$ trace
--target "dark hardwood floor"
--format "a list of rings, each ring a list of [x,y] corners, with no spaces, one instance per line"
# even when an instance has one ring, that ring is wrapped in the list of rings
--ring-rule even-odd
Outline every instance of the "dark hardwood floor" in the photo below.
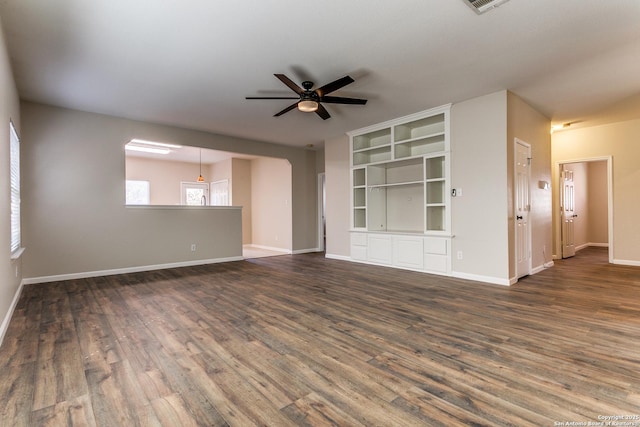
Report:
[[[593,422],[608,416],[640,416],[640,268],[608,265],[603,249],[584,249],[578,255],[509,288],[423,274],[325,259],[321,254],[283,256],[212,265],[26,286],[0,351],[1,426],[415,426],[557,426],[569,422]]]

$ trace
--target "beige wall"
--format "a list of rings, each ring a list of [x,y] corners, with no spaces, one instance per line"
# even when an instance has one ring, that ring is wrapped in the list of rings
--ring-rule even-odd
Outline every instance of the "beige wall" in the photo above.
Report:
[[[574,233],[574,243],[577,249],[584,247],[589,243],[588,232],[588,226],[590,221],[588,208],[589,204],[588,192],[589,182],[587,163],[581,162],[577,163],[571,163],[564,165],[564,169],[573,172],[574,192],[574,207],[575,205],[574,214],[578,216],[573,220]]]
[[[273,201],[281,198],[273,195],[282,191],[291,198],[291,166],[286,160],[264,158],[265,162],[258,162],[245,159],[231,158],[209,165],[203,165],[202,172],[207,183],[223,180],[229,180],[231,205],[242,207],[242,226],[243,244],[253,244],[274,247],[291,251],[291,222],[285,223],[292,216],[273,215],[273,211],[277,208]],[[181,205],[180,182],[194,182],[199,170],[198,164],[186,162],[166,161],[155,159],[148,159],[132,156],[126,156],[126,179],[145,180],[150,181],[150,205]],[[253,211],[252,193],[252,171],[254,167],[258,169],[256,173],[260,176],[256,183],[261,190],[256,196],[264,209]],[[278,235],[278,241],[273,240],[271,245],[266,245],[270,234]],[[254,221],[258,228],[257,241],[253,240],[253,225]],[[288,175],[280,174],[282,166],[288,171]],[[288,176],[289,182],[282,181]],[[286,233],[282,231],[286,228],[290,229]],[[284,242],[279,236],[284,236]],[[259,217],[253,218],[254,213]]]
[[[516,138],[527,143],[531,146],[530,193],[531,208],[529,215],[531,230],[531,266],[534,271],[543,268],[544,264],[552,260],[552,189],[542,189],[539,185],[540,181],[551,183],[551,147],[550,120],[537,111],[511,92],[507,92],[507,180],[509,235],[509,277],[514,279],[516,275],[515,266],[516,259],[515,244],[515,224],[513,216],[514,208],[513,195],[514,183],[514,146]]]
[[[150,205],[181,205],[180,182],[195,182],[199,173],[199,165],[193,163],[169,161],[154,159],[148,159],[130,156],[126,156],[126,180],[144,180],[150,182]],[[206,173],[208,166],[203,165],[203,174],[208,180],[211,175]]]
[[[577,216],[574,220],[574,243],[578,249],[591,245],[606,246],[608,242],[608,210],[607,165],[606,161],[585,162],[570,163],[563,165],[564,169],[573,171],[576,211]]]
[[[325,141],[325,177],[326,205],[325,209],[326,229],[326,256],[334,258],[350,258],[350,176],[349,138],[345,135]]]
[[[0,344],[8,325],[9,317],[16,302],[15,298],[22,279],[22,260],[10,261],[10,244],[11,240],[10,233],[10,188],[9,165],[10,161],[9,142],[9,120],[13,121],[15,127],[21,138],[21,123],[18,96],[10,65],[3,32],[0,25],[0,158],[1,169],[0,180],[0,246],[4,255],[0,257],[0,323]]]
[[[232,175],[232,159],[230,158],[225,160],[208,165],[203,165],[203,175],[205,182],[209,183],[218,181],[227,180],[231,183]],[[189,181],[195,181],[192,177]]]
[[[607,203],[608,199],[607,170],[607,163],[604,161],[597,161],[593,162],[588,162],[588,175],[589,179],[588,188],[588,213],[589,217],[588,232],[588,243],[603,246],[608,245],[608,208]]]
[[[231,204],[242,207],[242,224],[243,244],[248,244],[252,243],[252,216],[253,212],[252,205],[251,176],[251,160],[233,158],[232,161],[231,195]]]
[[[291,194],[291,167],[288,161],[281,159],[258,158],[251,161],[251,178],[252,234],[252,244],[264,247],[281,249],[292,252],[292,238],[290,225],[292,221]]]
[[[175,248],[167,248],[168,240],[158,243],[156,233],[150,227],[159,222],[145,221],[144,215],[164,216],[159,210],[149,213],[141,209],[125,208],[123,199],[125,168],[124,144],[134,137],[153,140],[188,142],[193,145],[219,150],[286,158],[292,163],[293,191],[289,190],[289,201],[302,218],[309,211],[314,215],[293,221],[293,249],[316,248],[315,217],[316,201],[315,190],[315,167],[309,168],[309,163],[315,164],[315,154],[306,150],[159,125],[64,109],[25,102],[22,106],[23,121],[28,129],[23,136],[25,177],[23,207],[26,212],[24,220],[26,252],[24,260],[25,276],[29,278],[87,272],[193,260],[195,254],[182,252],[192,243],[198,243],[197,259],[223,258],[241,255],[241,212],[228,216],[210,208],[207,214],[183,212],[201,226],[184,228],[185,237],[178,233]],[[309,180],[314,182],[311,193],[304,183]],[[315,225],[309,230],[305,226],[310,223]],[[175,212],[165,216],[176,216]]]
[[[640,168],[638,160],[640,156],[640,118],[602,125],[582,127],[574,130],[555,132],[552,136],[552,156],[553,164],[582,160],[597,159],[612,157],[613,238],[609,243],[613,262],[640,266],[640,223],[637,219],[640,206]],[[559,232],[554,238],[555,253],[559,255]],[[558,181],[555,173],[553,187],[557,198]],[[554,215],[554,220],[559,219]]]

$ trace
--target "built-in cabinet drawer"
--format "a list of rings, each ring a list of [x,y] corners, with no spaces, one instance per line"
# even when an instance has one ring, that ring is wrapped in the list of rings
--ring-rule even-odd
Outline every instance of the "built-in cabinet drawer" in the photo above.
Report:
[[[367,233],[351,233],[351,259],[358,261],[367,261]]]
[[[367,238],[368,234],[366,233],[351,233],[351,245],[354,246],[366,246],[367,244]]]
[[[445,238],[433,237],[424,237],[424,253],[429,254],[448,255],[447,244],[449,240]]]
[[[443,274],[450,274],[450,237],[437,237],[403,234],[381,233],[351,232],[351,258],[356,261],[360,261],[375,264],[387,265],[414,270]]]

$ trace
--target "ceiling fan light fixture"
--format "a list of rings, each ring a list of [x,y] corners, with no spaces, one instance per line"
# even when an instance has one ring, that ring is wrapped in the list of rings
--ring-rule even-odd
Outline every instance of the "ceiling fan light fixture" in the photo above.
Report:
[[[303,112],[315,112],[318,108],[318,102],[313,100],[301,100],[297,105],[298,109]]]

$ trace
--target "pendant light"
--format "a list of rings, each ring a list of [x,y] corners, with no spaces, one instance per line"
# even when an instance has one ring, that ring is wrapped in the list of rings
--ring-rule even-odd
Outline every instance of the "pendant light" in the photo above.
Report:
[[[200,147],[200,173],[198,179],[197,177],[197,182],[204,182],[204,179],[201,172],[202,170],[202,150]]]

